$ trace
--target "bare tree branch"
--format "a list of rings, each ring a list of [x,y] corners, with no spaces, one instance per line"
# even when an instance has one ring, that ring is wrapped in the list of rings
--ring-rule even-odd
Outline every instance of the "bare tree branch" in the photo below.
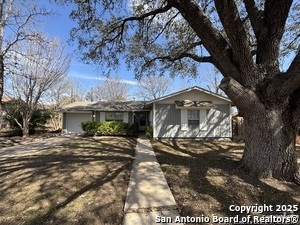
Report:
[[[171,4],[167,4],[166,6],[157,9],[146,13],[139,16],[134,16],[123,19],[116,22],[111,25],[111,28],[108,33],[108,36],[110,36],[110,34],[114,34],[117,30],[117,34],[111,38],[103,40],[106,42],[113,42],[117,40],[117,38],[120,42],[122,39],[125,27],[125,26],[128,22],[137,21],[141,21],[151,16],[155,16],[158,14],[166,12],[172,8],[172,6]]]
[[[50,41],[46,40],[42,43],[38,43],[30,41],[19,43],[12,47],[17,50],[13,53],[22,52],[26,57],[19,55],[12,55],[10,60],[15,60],[15,63],[12,63],[9,68],[9,72],[7,78],[7,85],[9,92],[11,98],[19,100],[20,112],[24,123],[20,127],[23,132],[23,136],[27,136],[29,131],[29,122],[33,112],[43,96],[47,93],[45,92],[62,80],[62,78],[66,76],[70,61],[70,56],[66,55],[64,51],[65,47],[58,42],[58,38]]]
[[[145,100],[151,100],[156,99],[163,96],[167,94],[173,81],[170,77],[156,76],[152,76],[150,77],[146,77],[142,79],[139,83],[139,88],[137,92],[137,96]]]
[[[168,25],[172,23],[173,20],[174,22],[174,19],[180,14],[178,13],[177,13],[171,18],[170,19],[163,28],[156,36],[152,41],[153,44],[162,34],[163,34],[166,29],[167,29]]]
[[[152,59],[145,64],[145,66],[147,66],[153,62],[157,60],[165,61],[165,60],[170,62],[174,62],[184,58],[190,58],[198,62],[203,62],[212,63],[212,57],[208,56],[205,56],[201,57],[191,53],[182,53],[177,56],[173,57],[169,56],[166,56],[156,57]]]
[[[5,67],[4,62],[5,55],[20,41],[31,40],[35,39],[38,43],[40,40],[40,36],[34,32],[32,28],[36,28],[37,24],[41,21],[36,20],[39,16],[47,16],[53,14],[53,12],[42,9],[38,7],[33,2],[29,1],[22,1],[8,0],[6,1],[1,1],[0,6],[0,63],[0,103],[2,98],[3,92]],[[10,32],[11,34],[6,37],[8,39],[4,39],[7,28],[10,28]]]
[[[94,95],[96,99],[101,100],[119,101],[128,99],[128,97],[130,89],[128,85],[122,81],[120,77],[108,77],[103,83],[98,86],[95,87],[93,91],[94,91]]]

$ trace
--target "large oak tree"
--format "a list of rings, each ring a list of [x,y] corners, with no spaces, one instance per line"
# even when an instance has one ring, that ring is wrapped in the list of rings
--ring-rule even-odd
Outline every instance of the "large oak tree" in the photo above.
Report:
[[[94,0],[79,1],[73,0],[77,7],[70,16],[78,22],[78,27],[73,29],[72,36],[77,41],[83,53],[83,59],[98,64],[105,64],[109,70],[119,64],[119,58],[125,58],[129,67],[135,69],[137,76],[168,72],[172,76],[180,74],[196,76],[201,63],[212,63],[221,73],[224,77],[220,86],[244,116],[245,126],[245,148],[241,164],[252,175],[256,177],[273,177],[300,183],[300,177],[295,148],[295,138],[299,127],[300,111],[300,93],[299,2],[290,0],[154,0],[129,1],[113,0],[98,1]]]

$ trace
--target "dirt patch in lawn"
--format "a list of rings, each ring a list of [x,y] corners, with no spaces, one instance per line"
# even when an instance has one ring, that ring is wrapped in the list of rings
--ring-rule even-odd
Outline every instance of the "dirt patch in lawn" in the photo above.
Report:
[[[85,224],[93,225],[108,224],[120,224],[123,217],[123,208],[126,196],[134,150],[136,143],[136,138],[112,137],[99,137],[95,138],[90,137],[76,139],[37,154],[0,159],[0,177],[1,181],[0,192],[0,225],[17,224],[35,225],[46,224],[66,224],[70,225]]]
[[[276,179],[263,180],[255,179],[249,176],[242,170],[238,170],[238,161],[241,159],[244,145],[242,143],[224,142],[190,141],[153,141],[152,144],[172,192],[179,207],[181,216],[199,216],[197,217],[206,216],[212,218],[213,215],[222,216],[234,216],[239,213],[228,210],[230,205],[243,205],[252,206],[265,204],[274,206],[279,205],[298,205],[300,200],[300,188],[296,184],[275,180]],[[264,212],[263,215],[270,214],[282,214],[274,211],[272,212]],[[293,213],[299,215],[299,211]]]

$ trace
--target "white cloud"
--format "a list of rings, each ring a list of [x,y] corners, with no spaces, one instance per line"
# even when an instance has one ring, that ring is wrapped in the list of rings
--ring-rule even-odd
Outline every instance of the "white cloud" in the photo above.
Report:
[[[99,76],[89,76],[81,74],[77,72],[70,74],[71,77],[75,77],[89,80],[94,80],[103,81],[108,79],[108,80],[113,82],[116,81],[112,78],[103,77]],[[129,80],[125,79],[121,79],[121,82],[125,83],[129,85],[132,85],[139,86],[139,82],[137,81]]]

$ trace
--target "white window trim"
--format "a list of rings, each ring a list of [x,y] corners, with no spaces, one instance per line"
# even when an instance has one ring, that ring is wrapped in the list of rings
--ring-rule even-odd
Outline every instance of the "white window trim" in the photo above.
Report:
[[[203,130],[204,131],[208,130],[207,117],[207,109],[203,108],[199,109],[198,108],[199,114],[199,130]],[[191,130],[188,125],[188,109],[181,109],[181,129],[182,131],[186,131]]]
[[[189,129],[194,129],[199,127],[197,126],[200,126],[200,113],[199,109],[188,109],[187,112],[188,123]],[[189,112],[193,112],[197,115],[198,113],[198,118],[194,120],[197,121],[199,122],[199,125],[193,125],[189,125],[189,119],[190,121],[189,116]]]

